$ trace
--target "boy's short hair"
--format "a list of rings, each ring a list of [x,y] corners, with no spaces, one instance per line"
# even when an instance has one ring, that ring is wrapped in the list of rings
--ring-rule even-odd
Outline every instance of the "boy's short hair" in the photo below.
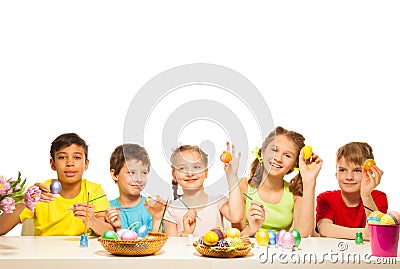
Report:
[[[343,156],[347,162],[351,162],[358,165],[363,165],[364,161],[367,159],[374,159],[373,151],[371,146],[367,143],[363,142],[350,142],[339,148],[336,155],[336,162],[340,162],[339,161]]]
[[[120,172],[124,164],[124,162],[134,159],[140,161],[145,165],[148,165],[148,170],[150,170],[150,159],[148,154],[144,147],[141,146],[137,144],[126,143],[128,144],[123,144],[115,148],[114,152],[111,154],[110,161],[110,170],[114,168],[114,175],[118,175]]]
[[[70,145],[75,144],[83,148],[84,150],[85,155],[85,159],[88,160],[88,146],[85,141],[80,136],[75,133],[66,133],[59,136],[52,142],[50,150],[50,154],[52,159],[55,160],[55,153],[61,149],[65,147],[72,146]]]

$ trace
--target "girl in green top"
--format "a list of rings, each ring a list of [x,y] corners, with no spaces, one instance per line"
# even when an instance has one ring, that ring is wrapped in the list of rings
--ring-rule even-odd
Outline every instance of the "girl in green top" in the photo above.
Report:
[[[240,181],[240,188],[241,192],[245,193],[253,199],[251,200],[243,196],[243,201],[245,204],[245,216],[240,223],[233,224],[232,226],[238,228],[242,231],[242,235],[254,236],[259,228],[264,228],[270,230],[278,231],[282,229],[288,230],[292,227],[298,230],[303,237],[310,235],[313,231],[314,223],[315,186],[317,177],[322,165],[322,161],[314,152],[310,159],[304,161],[304,154],[301,150],[304,145],[304,137],[300,134],[296,132],[287,130],[282,127],[276,127],[267,137],[258,153],[259,157],[254,160],[251,166],[250,179],[245,178]],[[284,176],[292,173],[296,167],[299,167],[300,172],[295,175],[289,183],[284,180]]]

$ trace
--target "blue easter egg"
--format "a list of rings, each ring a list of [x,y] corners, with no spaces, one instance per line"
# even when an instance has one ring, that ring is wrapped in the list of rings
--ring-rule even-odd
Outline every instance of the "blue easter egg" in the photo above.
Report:
[[[57,180],[52,180],[51,184],[50,185],[50,191],[54,194],[59,194],[61,192],[62,188],[62,187],[61,183]]]
[[[269,245],[276,245],[276,233],[274,231],[270,230],[268,230],[269,238]]]
[[[137,233],[139,237],[143,238],[146,237],[149,231],[149,230],[148,226],[144,224],[144,225],[139,226],[136,230],[136,234]]]

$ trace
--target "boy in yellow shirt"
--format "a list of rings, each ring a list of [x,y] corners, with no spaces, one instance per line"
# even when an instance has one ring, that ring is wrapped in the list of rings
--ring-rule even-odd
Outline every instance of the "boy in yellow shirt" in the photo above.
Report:
[[[88,167],[89,162],[88,158],[88,146],[84,140],[74,133],[68,133],[58,136],[52,143],[50,151],[51,156],[50,161],[50,165],[53,170],[57,172],[57,177],[61,184],[62,188],[60,195],[51,194],[49,186],[52,180],[48,180],[43,183],[39,183],[35,184],[42,190],[40,199],[34,211],[25,208],[23,203],[16,205],[16,210],[11,214],[3,214],[0,218],[1,225],[0,234],[6,233],[19,223],[23,223],[25,219],[30,218],[34,220],[35,231],[35,235],[49,236],[54,235],[60,236],[64,235],[75,236],[85,233],[86,212],[88,212],[88,220],[87,227],[91,229],[95,234],[101,235],[104,231],[112,229],[112,226],[104,221],[104,219],[96,217],[95,212],[104,210],[110,207],[109,203],[104,191],[101,186],[82,178],[83,173]]]

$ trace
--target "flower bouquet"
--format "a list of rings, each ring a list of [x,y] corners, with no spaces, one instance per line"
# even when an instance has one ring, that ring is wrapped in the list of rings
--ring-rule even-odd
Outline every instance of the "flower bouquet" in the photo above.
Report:
[[[34,211],[36,204],[39,200],[41,191],[37,186],[32,186],[24,193],[26,186],[26,179],[22,180],[20,171],[18,173],[18,179],[9,178],[8,180],[5,176],[0,176],[0,216],[4,213],[12,213],[15,208],[15,204],[24,201],[27,208]]]

